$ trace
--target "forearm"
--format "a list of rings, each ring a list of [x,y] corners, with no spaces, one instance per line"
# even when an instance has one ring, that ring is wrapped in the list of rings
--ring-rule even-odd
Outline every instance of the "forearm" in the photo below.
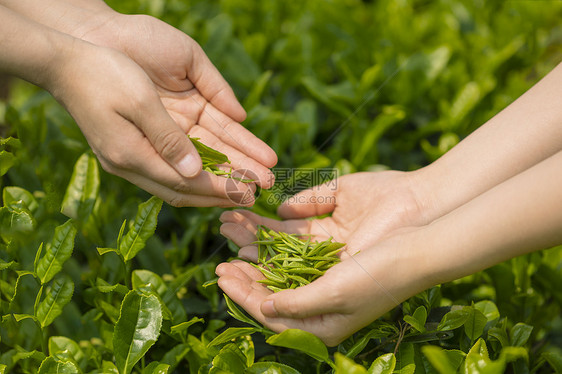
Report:
[[[562,107],[559,102],[562,95],[562,63],[513,103],[474,132],[441,158],[429,166],[414,173],[422,204],[428,214],[428,221],[435,219],[461,205],[500,183],[545,159],[562,149]]]
[[[72,47],[73,38],[36,23],[1,5],[0,6],[0,70],[31,82],[47,89],[55,78],[56,68],[59,64],[62,50]]]
[[[510,179],[498,185],[457,209],[437,220],[414,235],[422,235],[417,239],[424,244],[424,248],[418,259],[433,284],[449,281],[484,269],[511,258],[537,250],[551,247],[562,243],[562,157],[562,151],[554,155]]]
[[[29,19],[76,38],[82,39],[98,45],[108,46],[115,35],[113,28],[117,26],[116,18],[120,15],[114,11],[101,0],[52,0],[48,1],[32,0],[0,0],[0,4]]]

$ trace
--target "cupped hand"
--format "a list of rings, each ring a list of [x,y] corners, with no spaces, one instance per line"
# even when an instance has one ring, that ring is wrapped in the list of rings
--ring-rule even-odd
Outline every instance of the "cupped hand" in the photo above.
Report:
[[[156,86],[163,104],[171,116],[184,132],[201,139],[203,143],[226,154],[231,161],[233,169],[246,169],[251,171],[257,184],[263,188],[270,188],[275,180],[269,169],[277,163],[277,156],[273,150],[239,123],[244,120],[246,115],[244,110],[236,98],[231,88],[208,58],[200,46],[192,38],[175,28],[153,17],[144,15],[124,15],[111,12],[103,17],[105,23],[84,34],[84,39],[122,51],[144,69]],[[187,148],[188,139],[177,142],[177,148]],[[155,131],[159,127],[154,123]]]
[[[218,284],[226,294],[263,325],[277,332],[292,328],[297,328],[313,333],[329,346],[335,346],[353,333],[364,327],[409,297],[430,286],[419,265],[419,256],[415,250],[416,246],[399,236],[393,236],[374,247],[363,251],[329,269],[324,275],[306,286],[273,293],[257,280],[264,279],[261,272],[246,262],[237,260],[229,263],[221,263],[215,271],[219,277]]]
[[[187,156],[184,145],[180,145],[187,137],[184,131],[170,116],[163,105],[155,85],[142,68],[125,55],[113,49],[101,47],[74,38],[58,60],[60,64],[46,88],[63,104],[76,121],[104,169],[109,172],[124,178],[175,206],[221,206],[250,205],[254,201],[246,200],[242,205],[227,194],[227,183],[234,184],[242,191],[251,191],[252,187],[205,172],[201,172],[201,161],[191,142],[187,142]]]
[[[369,248],[386,236],[402,228],[421,225],[432,219],[428,210],[423,209],[425,204],[421,195],[416,192],[416,175],[412,172],[384,171],[383,172],[369,172],[346,175],[333,182],[311,188],[292,197],[279,207],[278,214],[285,220],[280,221],[263,217],[246,210],[226,211],[221,216],[221,233],[241,247],[239,255],[248,260],[257,261],[257,248],[251,244],[255,241],[256,225],[263,225],[278,231],[303,234],[311,234],[315,240],[325,240],[332,236],[334,240],[347,244],[342,255],[342,259],[359,251]],[[331,213],[330,217],[309,219],[308,218]]]

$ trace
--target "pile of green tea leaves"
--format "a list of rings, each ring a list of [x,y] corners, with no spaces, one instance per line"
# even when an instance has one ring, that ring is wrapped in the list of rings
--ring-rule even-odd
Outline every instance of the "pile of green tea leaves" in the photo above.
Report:
[[[275,292],[287,289],[293,289],[308,284],[324,274],[328,269],[340,261],[338,254],[346,244],[332,241],[331,236],[328,240],[317,242],[311,241],[310,235],[305,241],[296,235],[283,232],[277,232],[264,226],[258,226],[257,239],[254,243],[258,245],[258,264],[251,264],[259,269],[266,278],[258,282],[265,284],[267,288]]]

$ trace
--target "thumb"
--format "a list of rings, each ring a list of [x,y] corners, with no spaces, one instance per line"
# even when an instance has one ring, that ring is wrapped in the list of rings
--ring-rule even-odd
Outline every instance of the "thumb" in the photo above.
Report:
[[[285,290],[271,295],[264,299],[261,305],[261,312],[265,317],[300,318],[305,318],[328,313],[336,311],[330,297],[320,282],[316,281],[305,286],[294,289]]]
[[[156,93],[155,93],[151,100],[145,101],[144,110],[136,111],[132,119],[136,126],[139,127],[148,139],[158,154],[174,168],[178,173],[187,178],[195,177],[200,173],[202,168],[201,159],[195,147],[184,132],[169,115],[160,100]]]
[[[333,212],[336,207],[337,193],[337,182],[334,181],[325,183],[300,192],[291,197],[281,204],[278,209],[278,214],[284,219],[296,219],[317,216]]]

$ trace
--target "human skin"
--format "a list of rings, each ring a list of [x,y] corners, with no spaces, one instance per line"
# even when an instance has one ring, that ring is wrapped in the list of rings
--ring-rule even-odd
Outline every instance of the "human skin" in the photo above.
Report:
[[[553,207],[559,206],[561,185],[560,174],[562,142],[562,110],[555,100],[562,94],[560,84],[562,71],[560,65],[530,90],[433,164],[414,172],[361,173],[344,176],[337,181],[337,190],[325,185],[301,193],[291,202],[282,204],[278,212],[284,221],[269,220],[246,211],[225,212],[221,217],[221,232],[241,247],[240,257],[256,261],[256,249],[252,244],[257,224],[263,224],[277,230],[315,235],[319,241],[330,236],[348,244],[341,262],[312,284],[295,290],[284,291],[274,295],[255,280],[263,278],[261,273],[246,263],[238,261],[219,265],[217,272],[220,286],[230,297],[267,326],[277,331],[290,327],[301,328],[316,334],[332,346],[409,297],[433,285],[458,278],[518,255],[560,243],[562,218]],[[331,212],[331,217],[310,220],[305,218]],[[314,201],[330,201],[320,205]]]
[[[562,242],[562,182],[562,153],[561,151],[512,178],[496,186],[463,205],[427,225],[399,230],[367,249],[357,253],[332,267],[320,278],[308,285],[292,290],[286,290],[274,294],[256,281],[263,278],[261,272],[242,260],[220,264],[216,270],[219,286],[237,303],[263,324],[274,331],[281,331],[288,328],[299,328],[315,334],[329,346],[336,345],[353,333],[408,298],[434,285],[460,278],[514,257],[556,245]]]
[[[105,170],[122,177],[176,206],[233,206],[232,197],[227,195],[224,179],[205,172],[200,174],[201,166],[199,156],[185,134],[196,137],[206,144],[228,155],[234,169],[250,169],[256,184],[268,189],[274,180],[268,168],[276,164],[277,158],[273,150],[238,123],[245,118],[245,113],[227,83],[206,56],[198,44],[182,32],[152,17],[141,15],[125,15],[115,12],[102,1],[70,1],[0,0],[0,3],[31,20],[96,46],[117,51],[133,60],[151,80],[151,86],[144,84],[141,91],[134,81],[127,83],[117,92],[123,96],[121,111],[128,123],[102,121],[101,117],[116,109],[118,97],[108,79],[101,81],[103,62],[97,60],[98,70],[95,75],[97,82],[84,77],[84,70],[69,77],[64,83],[74,84],[80,95],[67,85],[57,87],[58,99],[74,117]],[[97,90],[98,116],[83,109],[84,100],[88,100],[94,86]],[[240,196],[249,196],[243,191],[255,189],[252,182],[247,186],[239,183]],[[244,205],[254,203],[250,198]],[[128,108],[122,108],[126,105],[135,105]],[[162,104],[167,113],[162,113]]]

